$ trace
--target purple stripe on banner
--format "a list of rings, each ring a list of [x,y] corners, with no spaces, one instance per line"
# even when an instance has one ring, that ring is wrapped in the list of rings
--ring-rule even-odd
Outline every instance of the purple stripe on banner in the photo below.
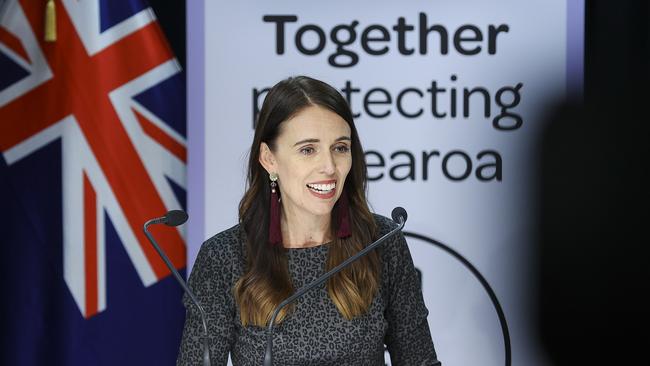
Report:
[[[585,23],[585,0],[567,0],[567,36],[566,75],[567,97],[571,99],[583,100],[584,78],[584,45]]]
[[[205,0],[200,0],[187,1],[187,34],[186,38],[188,50],[188,59],[187,78],[188,82],[187,95],[188,135],[188,211],[190,218],[188,223],[187,250],[188,269],[186,273],[188,277],[200,247],[205,237],[205,193],[204,189],[205,185],[205,142],[204,138],[205,122],[205,73],[204,69],[205,49],[204,20]]]

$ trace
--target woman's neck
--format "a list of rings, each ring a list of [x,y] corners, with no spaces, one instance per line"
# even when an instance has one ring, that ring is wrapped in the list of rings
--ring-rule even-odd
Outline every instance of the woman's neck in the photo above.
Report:
[[[284,247],[289,248],[301,248],[317,246],[330,241],[331,240],[330,227],[331,218],[329,214],[323,216],[309,215],[293,213],[289,210],[282,209],[281,224],[283,243]]]

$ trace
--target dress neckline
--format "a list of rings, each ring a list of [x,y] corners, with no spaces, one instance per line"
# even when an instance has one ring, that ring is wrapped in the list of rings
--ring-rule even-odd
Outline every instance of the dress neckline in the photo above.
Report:
[[[315,250],[329,247],[329,245],[334,241],[330,241],[324,243],[312,246],[306,247],[288,247],[290,248],[285,247],[284,249],[288,251],[298,252],[303,251],[311,251]]]

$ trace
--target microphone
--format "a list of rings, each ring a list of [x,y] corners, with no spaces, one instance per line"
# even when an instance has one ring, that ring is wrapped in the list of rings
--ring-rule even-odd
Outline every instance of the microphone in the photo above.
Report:
[[[393,209],[391,213],[392,220],[398,223],[404,225],[402,224],[406,222],[408,216],[406,210],[403,208],[398,206]]]
[[[150,220],[145,223],[145,231],[148,226],[152,224],[158,224],[163,223],[168,226],[177,226],[181,225],[186,222],[188,218],[188,214],[181,210],[171,210],[166,213],[163,217],[157,218]]]
[[[293,302],[306,293],[327,281],[331,277],[345,268],[351,263],[357,260],[376,248],[397,232],[403,229],[407,218],[407,214],[405,209],[401,207],[397,207],[392,210],[391,216],[394,221],[398,223],[397,227],[381,237],[376,241],[350,257],[312,282],[298,290],[292,295],[279,304],[274,311],[267,330],[267,346],[263,366],[273,366],[273,360],[272,351],[273,343],[273,331],[276,318],[278,314],[284,307]]]
[[[203,328],[204,337],[203,338],[203,366],[211,366],[209,351],[208,331],[205,311],[200,304],[197,298],[189,288],[170,260],[155,240],[148,230],[148,226],[162,223],[172,227],[181,225],[187,221],[188,217],[187,213],[181,210],[170,210],[162,217],[152,219],[146,222],[143,227],[145,234],[157,252],[190,299],[198,309],[201,317]]]

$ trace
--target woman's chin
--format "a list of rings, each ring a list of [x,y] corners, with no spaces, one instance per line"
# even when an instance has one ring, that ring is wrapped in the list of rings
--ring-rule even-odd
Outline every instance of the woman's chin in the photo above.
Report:
[[[317,202],[306,209],[311,214],[315,216],[321,216],[330,215],[332,211],[334,204],[335,200],[330,202]]]

